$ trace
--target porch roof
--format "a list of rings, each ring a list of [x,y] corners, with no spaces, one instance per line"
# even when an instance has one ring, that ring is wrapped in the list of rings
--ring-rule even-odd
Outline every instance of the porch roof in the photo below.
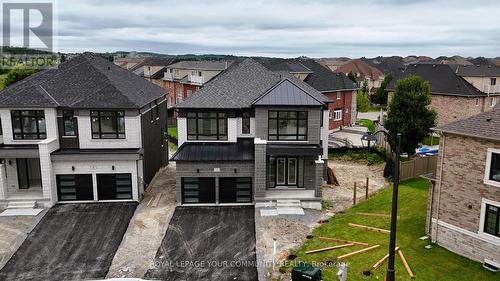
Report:
[[[143,150],[134,148],[128,149],[61,149],[54,151],[51,155],[51,160],[86,160],[90,161],[119,160],[138,160],[141,158],[141,154],[143,154]]]
[[[0,144],[0,158],[39,158],[39,156],[38,145],[10,145]]]
[[[254,146],[253,139],[240,139],[235,143],[216,143],[204,142],[186,143],[182,144],[177,151],[172,157],[171,160],[176,161],[254,161]]]
[[[268,144],[266,148],[266,153],[269,155],[274,155],[295,156],[313,156],[322,155],[323,151],[322,147],[318,144]]]

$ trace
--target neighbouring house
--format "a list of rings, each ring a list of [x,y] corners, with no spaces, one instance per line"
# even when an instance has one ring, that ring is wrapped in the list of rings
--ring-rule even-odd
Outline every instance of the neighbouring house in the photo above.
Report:
[[[0,140],[0,204],[11,206],[51,206],[57,202],[86,202],[123,200],[138,201],[158,169],[168,163],[168,153],[165,135],[166,121],[166,106],[164,90],[127,70],[123,69],[104,59],[91,53],[85,53],[61,64],[56,68],[41,71],[0,91],[0,119],[2,126]]]
[[[143,62],[148,58],[146,57],[125,57],[121,58],[115,58],[113,63],[123,68],[131,71],[136,69],[136,68],[140,67]]]
[[[479,90],[488,95],[492,95],[489,101],[490,105],[496,105],[496,95],[500,95],[500,67],[490,64],[488,65],[484,64],[479,65],[450,65],[457,75],[463,78]]]
[[[432,241],[458,254],[483,263],[489,264],[491,268],[500,268],[500,107],[494,110],[441,126],[434,130],[441,135],[440,142],[438,164],[436,175],[432,177],[427,214],[427,227],[426,231],[430,234]]]
[[[355,123],[357,114],[356,107],[356,92],[358,88],[356,84],[348,78],[346,74],[342,73],[336,73],[312,59],[304,59],[271,59],[263,60],[263,64],[269,69],[273,71],[285,71],[305,82],[329,98],[330,102],[328,105],[329,115],[329,130],[335,130],[347,126],[351,126]]]
[[[172,107],[190,96],[206,83],[230,66],[232,62],[227,60],[217,61],[201,60],[203,61],[180,61],[167,66],[163,79],[164,84],[163,88],[167,89],[168,94],[167,99],[168,108]]]
[[[439,126],[469,117],[492,109],[496,104],[496,98],[500,93],[496,94],[486,94],[475,87],[465,79],[457,74],[449,65],[443,64],[417,64],[409,66],[392,80],[387,87],[389,94],[389,102],[392,100],[394,93],[397,80],[408,76],[415,75],[430,83],[431,102],[430,107],[437,112],[437,125]]]
[[[347,75],[351,72],[355,76],[358,83],[361,88],[365,83],[369,92],[373,94],[381,85],[385,77],[384,73],[375,67],[369,64],[361,59],[354,59],[338,67],[334,72],[339,72],[343,73]]]
[[[167,88],[163,79],[165,75],[164,75],[167,70],[167,67],[177,61],[177,59],[173,57],[166,58],[158,57],[153,57],[146,60],[143,65],[143,75],[145,79],[165,89],[166,93],[168,90],[168,86]]]
[[[175,107],[178,112],[178,136],[179,148],[171,159],[176,162],[177,190],[178,201],[185,205],[194,204],[245,204],[272,205],[282,199],[290,199],[304,207],[321,208],[323,175],[325,171],[328,154],[328,98],[312,87],[288,73],[271,71],[255,60],[248,59],[235,63],[199,90],[197,94],[190,97]]]

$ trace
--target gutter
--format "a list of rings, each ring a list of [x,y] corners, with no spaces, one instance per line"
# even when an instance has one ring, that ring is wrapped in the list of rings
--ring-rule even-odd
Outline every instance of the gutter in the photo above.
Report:
[[[438,129],[434,129],[434,131],[442,133],[446,133],[455,135],[459,136],[475,138],[486,140],[490,141],[499,142],[500,140],[499,138],[488,137],[470,134],[461,132],[446,130]]]

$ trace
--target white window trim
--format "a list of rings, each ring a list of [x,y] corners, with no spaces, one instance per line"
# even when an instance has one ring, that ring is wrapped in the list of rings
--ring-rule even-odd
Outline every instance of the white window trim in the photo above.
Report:
[[[492,161],[492,155],[493,153],[498,154],[500,154],[500,149],[490,148],[488,148],[487,152],[487,156],[486,160],[484,176],[484,183],[488,185],[499,187],[500,187],[500,182],[494,181],[489,179]]]
[[[479,98],[476,98],[475,101],[475,106],[479,106],[480,105],[480,101]]]
[[[341,109],[339,110],[334,110],[334,114],[333,115],[334,121],[340,121],[342,120],[343,110]],[[337,113],[340,117],[341,118],[336,118]]]
[[[341,99],[341,92],[337,92],[336,95],[336,99],[339,100]]]
[[[485,239],[485,240],[489,241],[493,243],[500,244],[500,237],[495,236],[484,232],[484,222],[486,214],[486,205],[492,205],[496,207],[500,208],[500,202],[493,201],[488,199],[482,198],[481,204],[480,221],[478,235]]]
[[[497,103],[497,98],[496,96],[492,96],[491,99],[490,103],[490,107],[495,107]]]

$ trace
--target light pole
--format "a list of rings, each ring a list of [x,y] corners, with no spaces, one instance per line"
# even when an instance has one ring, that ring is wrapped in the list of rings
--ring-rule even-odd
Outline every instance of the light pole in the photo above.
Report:
[[[397,133],[395,138],[387,132],[383,130],[380,130],[372,134],[382,133],[388,138],[395,142],[395,147],[391,146],[391,158],[394,162],[393,173],[394,180],[392,198],[391,220],[390,233],[389,253],[387,274],[385,281],[395,281],[395,258],[396,236],[397,216],[398,200],[399,174],[400,165],[401,143],[401,133]],[[369,139],[371,138],[365,136],[362,138]],[[394,158],[393,156],[394,151]]]

